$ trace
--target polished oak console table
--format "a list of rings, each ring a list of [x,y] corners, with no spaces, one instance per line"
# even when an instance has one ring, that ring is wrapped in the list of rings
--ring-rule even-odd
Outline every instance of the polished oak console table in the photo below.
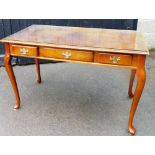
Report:
[[[18,56],[30,58],[34,58],[36,64],[38,79],[38,83],[41,83],[40,68],[38,59],[56,60],[63,61],[99,65],[128,68],[131,69],[131,74],[128,92],[129,97],[133,99],[130,111],[129,119],[128,124],[128,129],[131,134],[135,134],[136,130],[132,124],[135,112],[143,90],[145,83],[146,78],[145,67],[145,57],[149,54],[144,38],[142,34],[135,31],[127,30],[118,30],[102,29],[90,28],[68,27],[55,26],[41,25],[33,25],[29,27],[5,38],[0,41],[4,43],[5,49],[5,56],[4,61],[5,67],[13,88],[16,99],[16,103],[14,107],[17,110],[20,106],[20,98],[18,89],[11,63],[11,57]],[[134,80],[135,74],[137,75],[137,84],[134,93],[132,92],[132,88]]]

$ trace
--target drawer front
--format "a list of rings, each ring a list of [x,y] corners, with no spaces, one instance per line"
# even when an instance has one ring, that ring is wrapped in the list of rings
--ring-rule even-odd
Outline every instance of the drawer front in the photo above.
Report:
[[[10,52],[11,50],[11,54],[25,56],[37,56],[38,55],[37,52],[37,47],[26,46],[16,45],[11,45]]]
[[[96,52],[95,55],[95,62],[108,64],[112,64],[117,65],[117,64],[124,65],[128,66],[132,64],[132,57],[131,55],[117,54],[112,54],[104,53]]]
[[[74,60],[79,61],[92,62],[93,60],[93,52],[81,51],[75,50],[61,49],[49,48],[45,48],[41,47],[39,51],[40,58],[41,57],[47,57],[59,59]]]

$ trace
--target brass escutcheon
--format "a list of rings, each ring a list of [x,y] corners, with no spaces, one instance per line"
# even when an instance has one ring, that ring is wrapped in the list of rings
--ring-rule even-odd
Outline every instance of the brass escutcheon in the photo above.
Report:
[[[62,54],[64,57],[68,59],[70,56],[71,58],[72,53],[68,51],[64,51]]]
[[[116,64],[120,61],[120,57],[112,56],[110,56],[110,61],[112,61],[112,63]]]
[[[20,53],[25,55],[26,54],[30,51],[29,50],[24,48],[21,48],[20,51]]]

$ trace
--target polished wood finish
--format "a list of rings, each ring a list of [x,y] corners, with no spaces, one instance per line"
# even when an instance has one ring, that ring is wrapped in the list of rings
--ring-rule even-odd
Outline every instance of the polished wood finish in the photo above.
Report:
[[[48,57],[60,59],[76,60],[78,61],[93,62],[93,52],[82,51],[76,50],[65,49],[51,48],[47,48],[41,47],[39,51],[39,56],[44,57]]]
[[[131,72],[130,80],[128,92],[129,97],[131,98],[135,95],[134,94],[132,91],[133,84],[136,72],[136,70],[134,69],[132,69]]]
[[[41,78],[40,67],[39,60],[35,58],[34,60],[36,65],[37,75],[37,79],[38,77],[37,82],[37,83],[41,83]]]
[[[95,62],[109,64],[114,64],[127,65],[131,65],[132,63],[132,56],[130,55],[116,54],[110,54],[98,52],[95,52]]]
[[[133,101],[131,106],[128,124],[128,129],[131,134],[135,134],[136,130],[133,126],[133,121],[134,117],[145,83],[146,76],[145,69],[145,61],[146,57],[149,53],[144,39],[142,34],[135,32],[137,31],[123,30],[110,30],[102,29],[70,27],[48,26],[38,25],[33,25],[8,37],[1,40],[5,45],[6,49],[4,62],[6,70],[10,79],[16,98],[16,103],[15,108],[19,108],[20,102],[19,94],[16,81],[11,65],[11,56],[19,56],[31,58],[34,58],[35,60],[37,70],[38,80],[39,84],[41,81],[39,59],[58,60],[69,62],[84,63],[98,65],[103,65],[107,66],[129,68],[132,70],[130,80],[129,88],[128,93],[130,97],[133,97]],[[137,75],[137,85],[134,93],[132,93],[132,88],[134,80],[135,74]]]
[[[5,44],[5,53],[4,62],[5,68],[9,78],[12,85],[12,87],[14,91],[16,99],[16,103],[14,107],[14,109],[18,109],[20,106],[20,98],[18,89],[15,76],[14,75],[14,74],[11,63],[12,56],[10,54],[9,44]]]
[[[146,79],[145,64],[145,56],[138,56],[137,70],[136,74],[137,72],[137,80],[138,80],[136,88],[134,95],[132,104],[131,106],[129,118],[128,125],[129,132],[134,135],[136,131],[137,130],[133,127],[132,123],[133,125],[133,121],[134,117],[138,104],[139,101],[144,87]]]
[[[19,56],[19,55],[24,56],[24,55],[27,56],[37,56],[38,55],[37,51],[37,47],[26,46],[20,45],[12,45],[11,44],[10,49],[11,54]]]
[[[7,43],[11,43],[25,45],[41,46],[59,48],[65,48],[78,50],[101,51],[101,52],[105,51],[106,53],[108,52],[132,54],[139,54],[144,55],[148,54],[148,50],[146,44],[143,34],[140,33],[132,30],[120,30],[104,29],[92,28],[70,27],[57,26],[41,25],[32,25],[20,31],[1,40],[1,42]]]

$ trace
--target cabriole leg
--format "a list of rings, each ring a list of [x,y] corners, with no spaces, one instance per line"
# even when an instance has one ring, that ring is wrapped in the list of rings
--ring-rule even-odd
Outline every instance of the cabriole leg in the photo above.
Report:
[[[11,57],[9,49],[9,45],[6,44],[5,47],[5,51],[6,49],[5,53],[4,62],[5,68],[11,83],[12,87],[13,88],[16,99],[16,103],[14,107],[14,109],[18,109],[20,106],[20,98],[18,89],[15,76],[14,75],[13,69],[12,68],[11,61],[12,57]]]
[[[138,104],[139,100],[140,100],[141,94],[142,94],[146,79],[145,64],[145,56],[139,56],[139,63],[137,69],[137,84],[133,99],[133,100],[130,111],[129,119],[128,124],[128,128],[129,132],[133,135],[135,134],[136,130],[133,126],[133,124],[132,126],[134,117]]]
[[[134,81],[136,72],[136,69],[132,69],[131,72],[130,80],[128,92],[129,97],[131,98],[135,95],[134,94],[132,91]]]
[[[38,76],[37,82],[40,83],[41,83],[41,78],[40,71],[40,67],[39,60],[35,58],[35,60],[34,58],[36,66],[37,74],[37,78]]]

